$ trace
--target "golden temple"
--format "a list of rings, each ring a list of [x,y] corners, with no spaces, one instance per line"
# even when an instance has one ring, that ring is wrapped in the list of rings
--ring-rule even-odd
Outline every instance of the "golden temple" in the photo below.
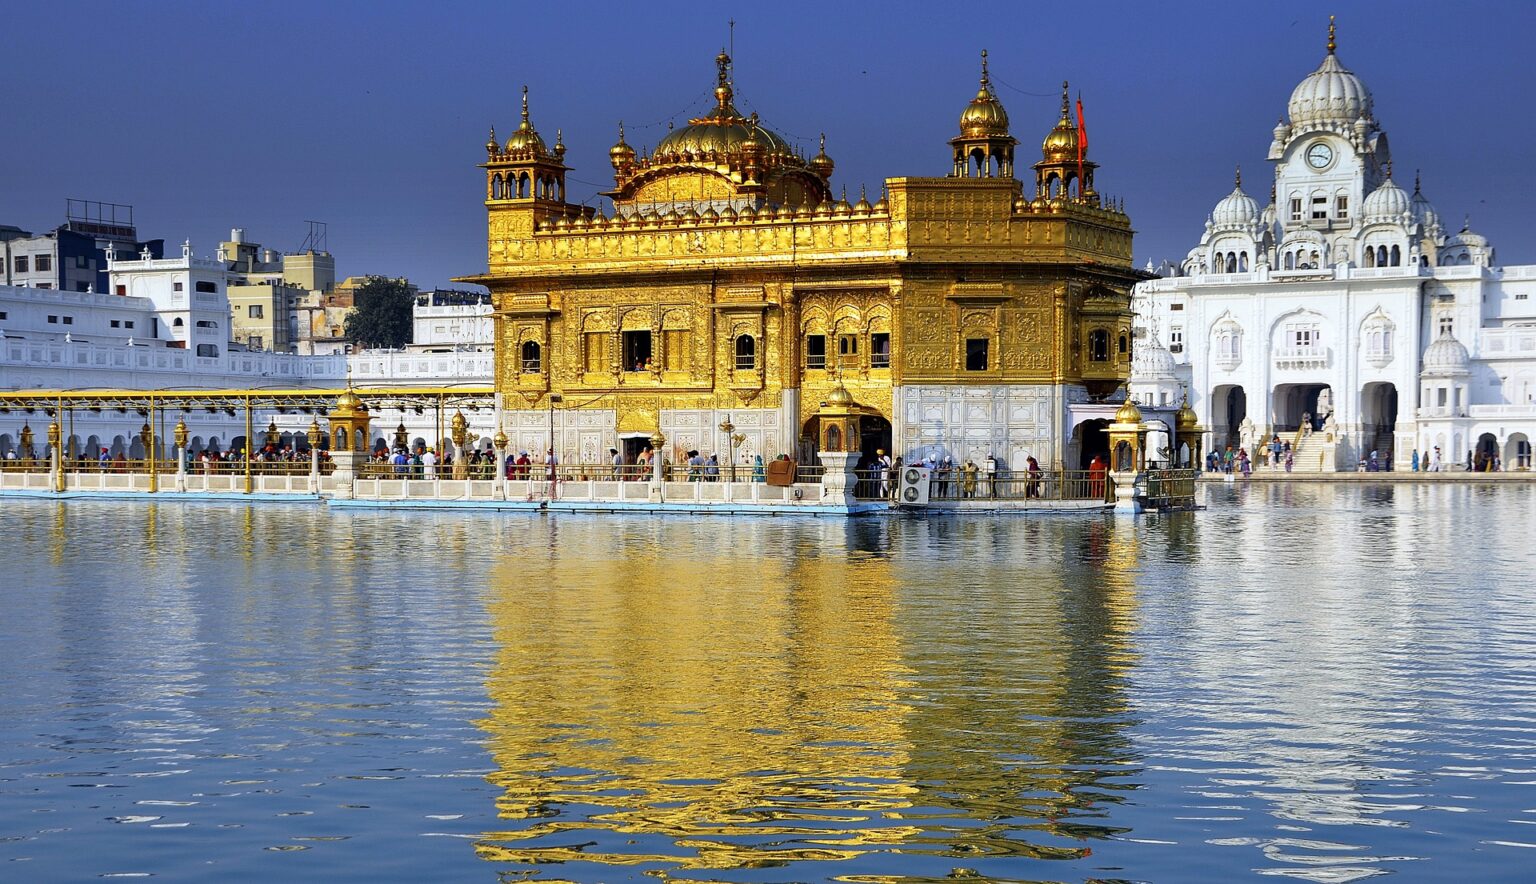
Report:
[[[492,136],[485,146],[488,271],[459,279],[491,290],[496,322],[496,392],[513,445],[540,452],[551,437],[564,462],[600,463],[616,447],[630,460],[660,430],[675,461],[692,448],[741,463],[785,453],[804,461],[815,457],[819,411],[836,387],[846,389],[858,414],[860,438],[846,447],[872,458],[877,448],[907,457],[997,458],[1007,468],[1021,469],[1030,455],[1046,466],[1077,468],[1096,452],[1072,433],[1069,405],[1103,399],[1127,381],[1131,363],[1132,232],[1127,215],[1094,190],[1092,164],[1063,90],[1061,117],[1045,137],[1032,188],[1015,176],[1015,140],[983,59],[979,87],[962,112],[946,177],[889,177],[876,201],[836,194],[826,144],[809,160],[757,118],[737,111],[731,59],[723,50],[716,59],[715,106],[641,154],[620,137],[609,153],[614,173],[611,214],[567,200],[564,138],[548,146],[531,121],[525,89],[520,126],[504,143]]]

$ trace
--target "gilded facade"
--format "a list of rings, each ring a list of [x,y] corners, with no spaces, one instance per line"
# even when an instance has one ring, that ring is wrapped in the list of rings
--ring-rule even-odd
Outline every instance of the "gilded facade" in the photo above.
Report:
[[[735,104],[730,59],[723,51],[717,59],[715,107],[640,154],[620,136],[610,153],[614,174],[611,215],[566,200],[563,138],[549,146],[531,122],[525,90],[521,123],[504,143],[493,132],[485,147],[488,273],[459,280],[486,285],[494,295],[497,346],[496,391],[512,443],[533,452],[547,447],[552,434],[563,462],[601,462],[611,446],[632,457],[659,427],[675,461],[691,448],[750,463],[755,455],[812,457],[819,406],[841,384],[865,410],[859,448],[965,459],[993,455],[1016,468],[1032,453],[1042,463],[1076,467],[1087,454],[1072,438],[1066,406],[1112,394],[1130,373],[1131,232],[1128,216],[1099,196],[1064,94],[1061,118],[1048,133],[1031,183],[1016,176],[1008,119],[983,66],[979,89],[962,113],[948,177],[890,177],[875,200],[835,193],[825,144],[809,159]],[[728,418],[743,439],[733,445],[717,427]]]

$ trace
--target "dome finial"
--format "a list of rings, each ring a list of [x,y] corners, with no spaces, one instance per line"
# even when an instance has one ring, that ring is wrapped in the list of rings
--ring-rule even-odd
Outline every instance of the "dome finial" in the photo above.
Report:
[[[1235,167],[1235,187],[1237,190],[1241,190],[1241,169],[1240,164]]]
[[[988,51],[985,49],[981,49],[981,74],[980,83],[983,88],[989,88],[990,85],[988,67]]]
[[[622,143],[625,141],[624,125],[621,119],[618,124],[618,125],[619,142]]]
[[[1334,54],[1336,49],[1336,33],[1335,16],[1330,15],[1327,50],[1329,54]]]
[[[1062,86],[1062,93],[1061,108],[1062,120],[1069,120],[1069,106],[1070,102],[1069,95],[1069,82],[1064,80]]]
[[[522,98],[521,121],[526,125],[529,121],[528,96],[528,88],[525,84],[522,88]]]
[[[1392,177],[1393,164],[1390,159],[1385,162],[1385,169],[1386,177],[1389,181]]]

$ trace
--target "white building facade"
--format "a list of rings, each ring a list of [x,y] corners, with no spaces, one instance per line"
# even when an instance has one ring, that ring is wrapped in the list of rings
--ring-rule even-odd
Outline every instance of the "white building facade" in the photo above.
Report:
[[[1237,184],[1210,214],[1199,243],[1171,274],[1136,286],[1138,350],[1130,390],[1144,403],[1175,402],[1186,394],[1207,433],[1207,451],[1244,448],[1257,457],[1276,436],[1292,444],[1296,471],[1352,470],[1370,460],[1402,471],[1439,450],[1445,467],[1530,468],[1536,414],[1536,266],[1498,267],[1489,241],[1466,228],[1450,236],[1415,178],[1412,193],[1395,182],[1387,137],[1374,118],[1373,97],[1360,78],[1342,66],[1331,35],[1323,63],[1296,87],[1268,148],[1275,175],[1268,206],[1262,207]]]

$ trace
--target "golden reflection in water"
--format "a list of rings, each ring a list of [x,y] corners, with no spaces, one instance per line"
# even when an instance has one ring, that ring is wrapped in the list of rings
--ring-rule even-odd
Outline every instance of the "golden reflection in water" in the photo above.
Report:
[[[782,532],[789,543],[766,555],[750,531],[725,530],[717,547],[669,550],[642,529],[619,529],[601,554],[569,551],[531,552],[528,546],[495,562],[489,606],[498,652],[486,685],[494,705],[482,725],[494,760],[498,815],[515,824],[477,840],[478,855],[496,863],[662,864],[671,869],[732,869],[854,858],[877,850],[949,857],[1016,856],[1073,859],[1091,852],[1083,842],[1113,833],[1095,821],[1134,769],[1122,729],[1127,723],[1122,681],[1132,662],[1128,633],[1135,627],[1135,534],[1097,519],[1046,530],[1013,580],[967,586],[963,557],[938,568],[913,553],[859,555],[826,546],[843,540],[824,527]],[[963,525],[957,541],[1002,551],[1021,542],[1022,522]],[[887,522],[879,529],[897,534],[922,528]]]

